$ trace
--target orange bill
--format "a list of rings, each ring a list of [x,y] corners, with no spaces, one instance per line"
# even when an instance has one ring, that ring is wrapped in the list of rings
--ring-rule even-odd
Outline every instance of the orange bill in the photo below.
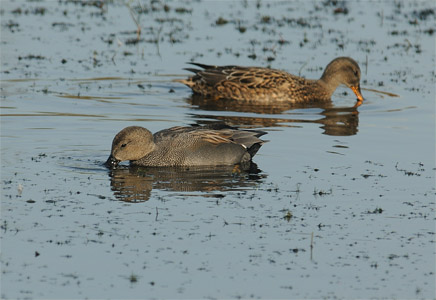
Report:
[[[361,85],[356,85],[358,86],[352,86],[350,87],[357,97],[357,102],[355,106],[356,107],[357,107],[361,105],[364,99],[361,93],[360,86]]]

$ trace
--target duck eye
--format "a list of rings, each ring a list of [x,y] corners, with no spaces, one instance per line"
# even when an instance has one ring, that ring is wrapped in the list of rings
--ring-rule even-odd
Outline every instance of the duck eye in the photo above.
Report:
[[[121,148],[123,148],[127,146],[127,144],[125,143],[121,145]]]
[[[358,71],[356,69],[353,71],[355,76],[358,76]]]

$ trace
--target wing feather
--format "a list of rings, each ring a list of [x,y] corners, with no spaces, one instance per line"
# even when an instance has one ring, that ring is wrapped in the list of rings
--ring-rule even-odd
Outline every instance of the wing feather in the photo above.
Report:
[[[253,67],[243,67],[230,65],[228,66],[215,66],[196,63],[189,63],[205,69],[204,70],[192,69],[188,68],[187,70],[195,73],[203,84],[210,86],[215,86],[228,83],[232,84],[236,84],[239,86],[247,88],[266,88],[264,89],[275,88],[287,84],[290,79],[290,74],[282,71],[267,68]]]

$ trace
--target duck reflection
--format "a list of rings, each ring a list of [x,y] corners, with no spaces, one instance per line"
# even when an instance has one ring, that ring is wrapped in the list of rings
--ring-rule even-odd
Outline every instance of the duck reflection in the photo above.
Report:
[[[187,100],[187,102],[200,110],[211,111],[228,111],[250,113],[255,113],[261,115],[279,115],[284,117],[266,117],[258,116],[254,117],[238,116],[223,116],[194,114],[194,118],[211,118],[220,120],[230,125],[247,125],[259,127],[276,127],[285,126],[282,124],[296,123],[312,123],[321,124],[324,130],[323,134],[335,136],[346,136],[358,134],[359,114],[356,106],[352,107],[334,107],[331,101],[322,103],[306,103],[298,104],[280,103],[276,105],[261,105],[253,103],[242,103],[232,100],[221,99],[217,100],[210,99],[193,93]],[[321,112],[315,112],[310,114],[311,118],[305,119],[306,113],[292,113],[302,109],[321,109]],[[298,118],[285,118],[291,115],[298,115]],[[313,119],[314,114],[320,117]],[[291,111],[287,113],[284,112]]]
[[[119,200],[132,203],[144,202],[150,199],[152,189],[169,191],[192,192],[206,192],[213,193],[253,187],[266,177],[257,166],[256,164],[252,162],[246,165],[215,167],[192,167],[186,168],[176,167],[150,168],[140,167],[122,166],[109,172],[111,180],[111,187],[115,197]],[[211,196],[221,197],[219,195],[211,194]]]

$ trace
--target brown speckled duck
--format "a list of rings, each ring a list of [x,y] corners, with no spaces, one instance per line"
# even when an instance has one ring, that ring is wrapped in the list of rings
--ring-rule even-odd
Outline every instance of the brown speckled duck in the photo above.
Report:
[[[221,124],[211,124],[211,125],[188,127],[174,127],[157,132],[153,136],[150,131],[142,127],[136,126],[127,127],[120,131],[115,137],[112,144],[111,154],[105,164],[108,168],[115,168],[122,161],[130,160],[130,164],[136,166],[154,167],[175,166],[221,166],[248,163],[265,142],[258,138],[267,133],[262,131],[248,130],[240,130]]]
[[[320,79],[316,80],[312,80],[293,75],[283,71],[273,69],[258,67],[224,66],[213,66],[196,63],[190,63],[204,69],[202,70],[189,68],[185,69],[195,73],[195,75],[186,79],[174,80],[186,85],[192,89],[194,93],[203,95],[205,97],[217,100],[220,99],[229,99],[254,103],[271,104],[280,102],[293,103],[306,103],[320,101],[328,101],[336,89],[340,84],[344,84],[352,90],[357,97],[357,102],[355,106],[359,106],[363,100],[360,88],[360,78],[361,72],[359,66],[352,58],[346,57],[337,57],[327,65]]]

